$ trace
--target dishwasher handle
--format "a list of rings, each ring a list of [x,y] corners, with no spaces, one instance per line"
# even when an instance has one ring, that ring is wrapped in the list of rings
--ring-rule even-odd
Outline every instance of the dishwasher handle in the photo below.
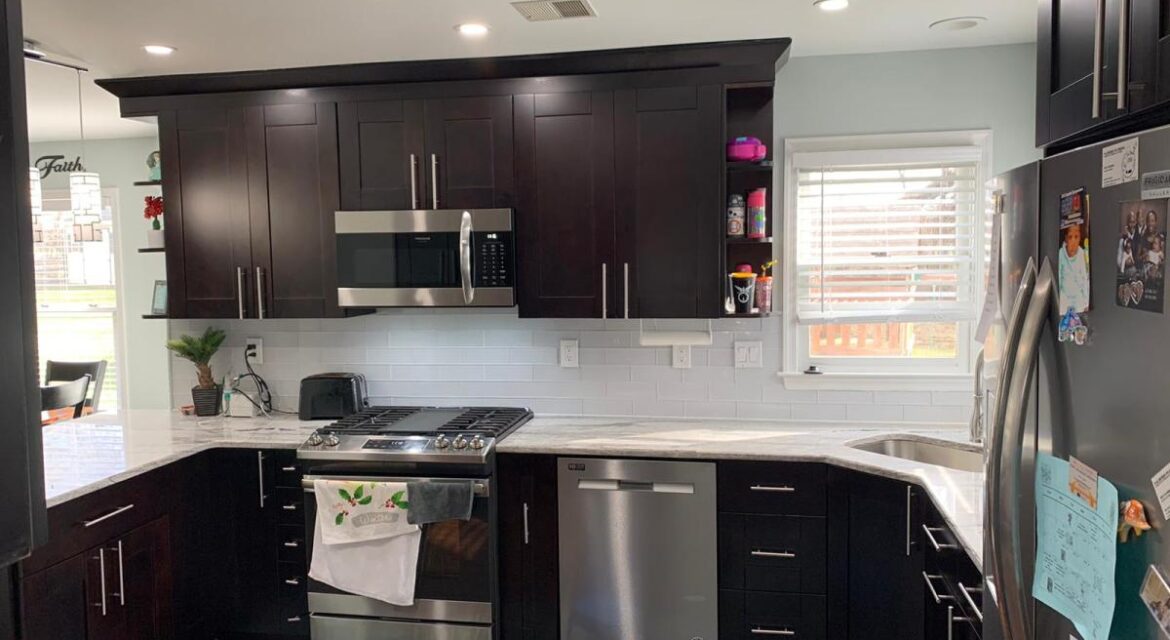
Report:
[[[578,479],[577,484],[578,490],[597,491],[646,492],[669,494],[695,494],[694,484],[688,483],[654,482],[608,479]]]

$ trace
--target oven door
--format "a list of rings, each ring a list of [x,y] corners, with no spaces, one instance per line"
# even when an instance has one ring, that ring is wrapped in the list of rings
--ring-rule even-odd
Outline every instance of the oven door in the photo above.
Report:
[[[419,307],[514,306],[512,213],[510,209],[474,210],[342,211],[335,213],[337,256],[338,300],[341,307]]]
[[[475,478],[476,490],[471,517],[468,521],[455,520],[423,525],[419,553],[414,606],[403,607],[348,593],[311,579],[308,583],[309,610],[313,616],[312,627],[335,628],[344,621],[331,619],[341,617],[364,618],[353,622],[367,625],[377,623],[379,629],[405,624],[445,623],[435,626],[447,629],[447,634],[434,637],[456,639],[489,638],[492,624],[492,533],[491,484],[488,478]],[[459,480],[464,478],[421,478],[329,475],[304,477],[305,511],[309,554],[312,558],[313,529],[317,515],[316,501],[312,486],[314,479],[390,482],[405,482]],[[423,640],[431,635],[408,635],[401,636]],[[314,631],[314,638],[332,638]],[[367,637],[356,634],[336,637],[356,638]],[[487,629],[487,635],[477,635]]]

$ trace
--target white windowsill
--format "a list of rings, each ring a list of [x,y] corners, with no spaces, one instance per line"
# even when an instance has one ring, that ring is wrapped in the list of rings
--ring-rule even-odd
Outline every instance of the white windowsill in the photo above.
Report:
[[[973,389],[973,376],[969,374],[921,373],[891,373],[883,374],[861,373],[824,373],[817,375],[782,371],[777,373],[786,388],[796,390],[829,390],[884,391],[888,390],[911,391],[967,391]]]

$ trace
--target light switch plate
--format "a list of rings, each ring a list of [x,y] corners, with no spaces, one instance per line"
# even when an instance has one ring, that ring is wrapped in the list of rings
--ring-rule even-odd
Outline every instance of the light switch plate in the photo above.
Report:
[[[259,338],[247,338],[245,342],[245,356],[246,358],[250,348],[254,350],[254,355],[249,359],[252,364],[264,364],[263,351],[263,340]]]
[[[561,368],[579,368],[579,344],[578,340],[572,339],[560,340],[559,357],[559,363]]]
[[[761,341],[738,341],[734,343],[734,364],[735,368],[762,368],[762,358],[763,346]]]
[[[688,369],[692,367],[691,345],[672,345],[672,367],[676,369]]]

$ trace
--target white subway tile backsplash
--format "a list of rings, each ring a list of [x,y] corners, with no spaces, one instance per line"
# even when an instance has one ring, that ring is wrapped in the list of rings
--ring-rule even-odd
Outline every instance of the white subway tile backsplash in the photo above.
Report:
[[[530,407],[543,414],[826,421],[960,423],[968,419],[972,394],[957,390],[852,391],[787,389],[776,373],[781,365],[780,318],[741,318],[713,320],[712,345],[692,347],[690,369],[672,369],[670,347],[640,347],[639,334],[643,331],[707,331],[706,320],[522,319],[512,310],[385,310],[375,314],[347,319],[244,321],[174,320],[169,324],[171,335],[200,333],[210,325],[227,329],[225,346],[212,362],[217,376],[243,373],[243,339],[256,336],[264,340],[266,362],[255,369],[270,382],[278,408],[295,411],[301,377],[325,371],[353,371],[367,375],[372,403],[452,405],[481,404]],[[172,397],[174,404],[189,404],[196,373],[189,363],[176,359],[172,364]],[[762,341],[764,365],[761,369],[733,369],[733,342]],[[579,339],[579,368],[561,368],[557,363],[560,340]]]

